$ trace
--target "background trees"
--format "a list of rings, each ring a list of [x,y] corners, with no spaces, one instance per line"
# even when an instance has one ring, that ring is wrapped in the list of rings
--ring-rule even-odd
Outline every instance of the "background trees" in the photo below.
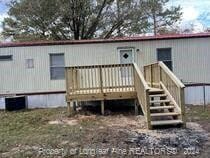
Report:
[[[182,13],[181,12],[181,8],[180,6],[176,7],[171,7],[166,8],[166,4],[170,1],[168,0],[144,0],[142,3],[142,8],[146,14],[148,18],[149,22],[149,26],[150,28],[153,32],[156,35],[161,32],[166,32],[170,30],[169,28],[173,28],[172,26],[178,22],[181,18]]]
[[[169,0],[11,0],[9,12],[8,11],[9,17],[4,19],[3,26],[3,30],[2,34],[6,38],[10,37],[14,40],[19,41],[48,40],[86,39],[97,38],[108,38],[118,36],[129,36],[148,32],[153,30],[154,34],[158,34],[160,32],[167,32],[173,24],[180,20],[181,14],[181,8],[179,7],[165,8],[166,5]]]

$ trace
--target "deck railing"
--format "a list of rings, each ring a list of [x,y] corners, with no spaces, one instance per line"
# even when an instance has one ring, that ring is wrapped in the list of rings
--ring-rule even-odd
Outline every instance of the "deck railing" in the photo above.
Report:
[[[78,94],[88,94],[103,93],[107,92],[124,91],[129,91],[133,90],[134,92],[134,82],[133,69],[133,65],[131,64],[113,64],[111,65],[102,65],[84,66],[66,67],[66,86],[67,90],[71,95]]]
[[[159,87],[160,79],[160,70],[159,63],[152,63],[154,64],[149,64],[151,65],[144,66],[144,77],[149,86],[154,87]]]
[[[173,73],[163,62],[159,62],[157,63],[145,66],[144,67],[144,74],[147,84],[148,82],[151,86],[152,87],[159,86],[164,89],[170,98],[173,102],[173,103],[177,108],[178,111],[182,113],[182,120],[184,120],[184,115],[185,111],[184,104],[184,90],[185,86],[184,85]]]

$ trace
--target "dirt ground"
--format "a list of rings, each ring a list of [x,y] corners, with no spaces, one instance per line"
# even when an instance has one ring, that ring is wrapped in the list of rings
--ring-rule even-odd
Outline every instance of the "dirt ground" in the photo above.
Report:
[[[199,106],[189,106],[186,108],[187,114],[187,128],[176,128],[178,127],[157,129],[148,131],[146,128],[144,117],[140,115],[135,117],[133,108],[129,108],[119,112],[108,111],[106,116],[102,116],[96,111],[82,111],[71,117],[67,117],[65,108],[51,109],[40,109],[16,112],[0,112],[0,157],[10,158],[11,157],[18,158],[31,157],[35,158],[40,157],[48,157],[52,158],[63,157],[144,157],[167,157],[191,157],[208,158],[210,154],[210,107],[204,109]]]

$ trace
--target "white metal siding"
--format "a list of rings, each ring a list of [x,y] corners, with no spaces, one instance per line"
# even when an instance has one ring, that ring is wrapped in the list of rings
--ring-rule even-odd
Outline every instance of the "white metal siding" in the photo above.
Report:
[[[105,64],[120,63],[119,54],[116,48],[123,47],[133,47],[140,50],[139,52],[135,52],[134,57],[135,62],[142,68],[143,65],[156,62],[156,48],[166,48],[171,47],[172,49],[173,69],[176,75],[185,82],[205,82],[210,83],[210,75],[209,71],[210,65],[209,58],[210,60],[210,38],[197,38],[193,39],[160,40],[151,41],[131,42],[111,43],[89,44],[62,45],[46,46],[18,47],[0,48],[0,55],[13,55],[13,61],[4,62],[0,62],[0,93],[23,93],[36,92],[57,91],[61,91],[65,90],[65,80],[50,80],[49,55],[51,53],[65,53],[65,62],[66,66],[82,65]],[[25,62],[26,59],[34,59],[34,69],[26,69]]]
[[[203,86],[195,86],[193,87],[186,87],[185,90],[185,102],[186,104],[195,105],[204,105],[204,91]],[[205,101],[208,106],[210,103],[210,86],[205,86]]]
[[[5,99],[4,98],[0,98],[0,109],[5,109]]]
[[[205,94],[206,104],[210,105],[210,86],[206,86],[205,89]]]

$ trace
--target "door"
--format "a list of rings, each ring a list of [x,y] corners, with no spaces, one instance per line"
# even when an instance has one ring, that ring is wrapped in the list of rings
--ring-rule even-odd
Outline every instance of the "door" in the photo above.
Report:
[[[129,49],[121,49],[119,50],[120,54],[120,63],[122,64],[133,63],[133,49],[131,48]]]
[[[131,48],[127,48],[123,49],[119,49],[120,57],[120,63],[123,64],[133,63],[134,59],[133,50],[135,49]],[[121,68],[121,76],[124,77],[129,77],[131,76],[130,69],[126,67],[122,67],[124,68]]]

